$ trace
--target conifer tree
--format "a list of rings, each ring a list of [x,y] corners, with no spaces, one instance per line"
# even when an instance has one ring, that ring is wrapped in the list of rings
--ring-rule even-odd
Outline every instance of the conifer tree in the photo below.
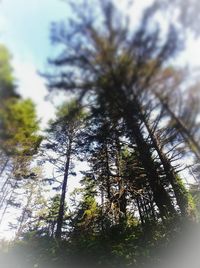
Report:
[[[68,179],[70,175],[73,175],[73,160],[76,154],[77,148],[77,136],[80,131],[83,120],[83,113],[80,108],[76,102],[72,100],[70,103],[65,103],[58,109],[56,118],[54,121],[50,122],[50,126],[48,130],[47,142],[44,145],[44,152],[52,152],[53,154],[48,156],[47,160],[54,165],[57,166],[57,172],[56,170],[58,176],[62,175],[63,179],[58,186],[58,189],[61,189],[60,203],[57,221],[57,225],[55,234],[56,238],[60,239],[62,234],[63,219],[67,187]]]
[[[177,203],[183,215],[188,215],[188,201],[186,192],[180,184],[170,160],[164,150],[162,150],[163,145],[156,135],[163,130],[159,125],[154,124],[154,133],[152,130],[152,115],[159,112],[156,106],[156,101],[152,100],[153,96],[150,90],[152,83],[157,75],[170,58],[176,54],[179,49],[179,41],[176,29],[173,25],[169,25],[167,34],[159,41],[161,30],[157,28],[154,20],[154,16],[157,11],[157,6],[154,5],[145,10],[140,26],[132,31],[128,26],[125,19],[117,20],[119,16],[123,17],[111,1],[103,1],[100,6],[100,10],[102,17],[102,27],[99,29],[99,22],[93,16],[94,13],[87,14],[86,9],[83,15],[80,8],[75,9],[79,17],[79,21],[73,21],[72,28],[64,28],[60,27],[54,28],[53,37],[54,41],[61,45],[63,41],[69,49],[64,54],[63,52],[55,59],[50,62],[60,70],[60,76],[48,75],[50,89],[70,90],[79,92],[79,100],[84,102],[87,96],[94,96],[94,100],[90,104],[92,107],[97,106],[101,113],[106,115],[105,119],[109,118],[118,122],[122,120],[127,130],[127,135],[131,142],[135,147],[135,151],[139,161],[144,169],[153,198],[162,219],[177,217],[176,204]],[[165,177],[165,181],[161,178],[157,164],[164,169]],[[73,64],[73,70],[68,73],[66,67]],[[164,143],[165,149],[169,148],[169,143]],[[158,155],[158,163],[155,162],[155,155]],[[171,188],[174,193],[174,198],[170,192]],[[160,112],[163,110],[163,106],[160,102],[161,107]],[[78,74],[82,79],[76,79]],[[70,33],[76,31],[76,35]]]

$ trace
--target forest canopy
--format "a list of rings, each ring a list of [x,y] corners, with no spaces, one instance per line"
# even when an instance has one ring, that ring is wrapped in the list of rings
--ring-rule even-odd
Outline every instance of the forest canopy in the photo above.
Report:
[[[70,5],[72,15],[68,20],[52,24],[51,36],[57,55],[48,59],[49,69],[41,75],[46,79],[49,95],[54,98],[54,93],[66,98],[55,109],[55,117],[50,119],[46,129],[41,129],[35,105],[31,99],[24,99],[18,94],[13,74],[10,54],[5,46],[0,45],[0,161],[1,191],[0,199],[1,223],[7,212],[17,210],[19,215],[9,226],[15,230],[15,239],[11,242],[1,241],[1,262],[8,267],[15,267],[15,254],[20,267],[152,267],[165,267],[168,254],[175,249],[179,241],[184,241],[192,229],[199,230],[199,187],[200,135],[199,128],[200,100],[198,83],[185,66],[175,64],[178,55],[184,51],[184,41],[189,31],[198,36],[198,32],[192,21],[182,20],[186,10],[182,8],[175,22],[169,20],[167,15],[171,8],[167,1],[157,1],[143,10],[140,20],[136,25],[132,25],[131,17],[118,8],[115,1],[95,1],[95,6],[84,2]],[[68,190],[77,178],[79,183],[70,194]],[[180,268],[184,259],[175,259]],[[179,8],[179,1],[175,1],[174,8]],[[160,14],[164,14],[162,20],[159,22]]]

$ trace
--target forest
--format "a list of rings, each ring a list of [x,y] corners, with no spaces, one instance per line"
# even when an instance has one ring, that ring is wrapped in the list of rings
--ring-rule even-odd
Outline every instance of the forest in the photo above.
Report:
[[[40,75],[46,80],[47,94],[53,99],[59,98],[59,103],[55,108],[55,115],[43,129],[34,101],[20,95],[13,70],[11,53],[5,44],[0,44],[0,224],[10,215],[9,228],[15,232],[12,240],[2,239],[0,243],[0,263],[2,268],[65,268],[88,268],[92,267],[119,268],[167,267],[171,268],[200,267],[200,259],[197,265],[198,254],[190,257],[189,246],[197,250],[200,245],[199,229],[200,211],[200,142],[200,102],[198,70],[179,65],[178,59],[185,48],[184,42],[189,34],[198,39],[198,18],[192,21],[193,6],[182,10],[177,0],[172,5],[170,1],[156,1],[144,9],[138,21],[133,25],[130,17],[117,7],[115,1],[104,0],[100,1],[85,1],[69,4],[73,14],[68,20],[52,23],[50,34],[53,49],[57,54],[48,55],[48,70],[40,70]],[[179,16],[174,21],[170,19],[173,9],[179,10]],[[187,246],[185,256],[177,253],[179,246]],[[197,242],[190,242],[194,236]],[[191,16],[189,22],[186,16]]]

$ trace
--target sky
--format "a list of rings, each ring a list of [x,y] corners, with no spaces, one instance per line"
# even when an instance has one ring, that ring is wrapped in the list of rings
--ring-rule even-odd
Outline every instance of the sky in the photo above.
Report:
[[[13,63],[14,72],[17,82],[19,93],[25,98],[29,97],[34,101],[37,107],[37,111],[42,123],[42,127],[46,126],[49,119],[54,116],[54,109],[51,103],[44,101],[44,99],[48,92],[45,85],[45,81],[38,73],[37,71],[44,72],[48,69],[47,59],[54,56],[56,52],[50,41],[50,26],[53,21],[59,21],[69,16],[70,15],[70,11],[64,0],[0,0],[0,43],[3,43],[9,50],[13,56]],[[187,43],[187,50],[179,60],[180,64],[189,64],[193,66],[198,66],[200,57],[199,51],[200,41],[195,40],[195,41],[190,38]],[[138,15],[142,4],[147,4],[151,2],[151,0],[142,0],[137,1],[135,9],[138,9]],[[115,1],[121,10],[124,8],[124,0]],[[6,237],[9,237],[8,232]]]
[[[61,19],[66,17],[68,13],[67,4],[60,0],[2,0],[0,3],[0,42],[7,46],[13,57],[13,65],[19,91],[24,98],[29,97],[33,99],[37,106],[38,114],[41,115],[42,122],[45,126],[50,117],[53,116],[53,108],[50,103],[44,102],[44,98],[47,94],[47,92],[44,79],[38,75],[38,71],[45,71],[47,67],[47,58],[51,57],[54,53],[54,50],[49,38],[50,34],[50,26],[53,21],[58,21]]]
[[[67,5],[61,0],[28,0],[30,1],[22,0],[2,0],[0,5],[0,28],[1,26],[0,37],[1,39],[6,42],[9,47],[14,54],[14,57],[18,57],[19,60],[26,61],[31,61],[34,66],[38,67],[42,67],[46,58],[46,56],[50,56],[50,52],[52,52],[49,37],[49,33],[51,22],[56,21],[67,16],[69,12]]]

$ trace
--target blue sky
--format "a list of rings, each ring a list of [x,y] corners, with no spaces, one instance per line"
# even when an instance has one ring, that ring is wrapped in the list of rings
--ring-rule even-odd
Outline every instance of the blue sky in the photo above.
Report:
[[[42,120],[43,125],[46,125],[49,118],[53,116],[53,108],[51,104],[43,101],[45,96],[46,96],[47,92],[45,85],[45,81],[37,74],[37,71],[45,71],[47,64],[47,58],[55,54],[55,51],[50,41],[50,26],[53,21],[58,21],[65,18],[69,15],[68,5],[61,0],[3,0],[0,3],[0,42],[7,46],[13,56],[13,65],[18,86],[19,91],[23,97],[30,97],[36,103],[38,114]]]
[[[67,4],[60,0],[2,0],[0,7],[0,40],[6,43],[14,56],[23,61],[31,61],[33,65],[39,68],[43,67],[47,57],[51,55],[52,49],[49,38],[50,29],[50,25],[52,21],[57,21],[68,16],[69,12]]]

